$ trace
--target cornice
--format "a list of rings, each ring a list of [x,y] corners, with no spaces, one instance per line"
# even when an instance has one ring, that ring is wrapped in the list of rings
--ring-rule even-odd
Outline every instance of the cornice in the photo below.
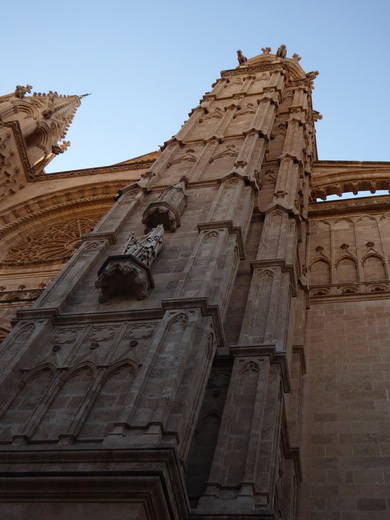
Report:
[[[361,214],[364,210],[364,213],[372,213],[385,212],[390,210],[390,195],[383,195],[379,196],[365,197],[353,199],[341,199],[337,201],[328,201],[312,203],[309,207],[309,218],[320,218],[323,216],[339,215],[339,213],[346,214],[356,213]]]
[[[313,163],[313,181],[312,196],[315,198],[321,198],[325,200],[327,196],[335,194],[340,195],[346,192],[352,192],[356,194],[360,191],[370,191],[374,194],[376,190],[390,190],[390,162],[350,161],[317,161]]]
[[[280,71],[285,73],[288,71],[288,67],[284,64],[280,62],[275,63],[267,63],[259,65],[249,66],[240,67],[235,69],[230,69],[221,71],[221,76],[222,78],[240,75],[246,75],[255,73],[259,72]]]
[[[77,177],[93,175],[100,175],[108,173],[112,173],[123,172],[129,171],[146,169],[151,167],[155,160],[151,160],[149,161],[145,161],[122,165],[115,165],[103,167],[99,167],[79,170],[73,170],[61,172],[52,173],[48,174],[44,173],[38,176],[33,179],[35,181],[43,181],[58,180],[58,178],[62,178]]]

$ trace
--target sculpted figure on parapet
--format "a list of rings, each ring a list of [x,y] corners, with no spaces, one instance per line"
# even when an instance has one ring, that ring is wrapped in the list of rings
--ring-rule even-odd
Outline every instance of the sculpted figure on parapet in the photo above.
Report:
[[[282,44],[278,49],[276,55],[276,57],[281,58],[286,58],[287,53],[287,49],[285,44]]]
[[[20,99],[22,99],[25,95],[27,93],[31,93],[32,87],[31,85],[21,86],[22,85],[17,85],[15,91],[15,96]]]
[[[239,64],[240,65],[244,64],[247,60],[247,58],[243,55],[241,50],[237,50],[237,57]]]

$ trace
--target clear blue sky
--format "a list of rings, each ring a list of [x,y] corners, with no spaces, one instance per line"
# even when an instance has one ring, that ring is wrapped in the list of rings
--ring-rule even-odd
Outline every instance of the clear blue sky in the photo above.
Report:
[[[63,94],[93,93],[82,102],[67,137],[72,143],[68,151],[54,159],[47,171],[59,171],[112,164],[152,151],[177,132],[187,115],[223,70],[237,66],[236,50],[240,49],[249,58],[261,53],[261,47],[270,46],[274,52],[281,43],[286,43],[289,57],[295,52],[302,56],[301,65],[307,71],[319,69],[313,94],[314,106],[325,118],[316,124],[319,159],[370,160],[390,161],[389,132],[390,111],[389,96],[390,72],[390,0],[355,1],[349,0],[292,0],[190,1],[109,1],[70,0],[56,3],[45,0],[28,1],[20,0],[3,7],[3,20],[0,38],[3,51],[7,49],[6,58],[2,60],[1,95],[13,91],[16,84],[31,84],[37,92],[57,91]]]

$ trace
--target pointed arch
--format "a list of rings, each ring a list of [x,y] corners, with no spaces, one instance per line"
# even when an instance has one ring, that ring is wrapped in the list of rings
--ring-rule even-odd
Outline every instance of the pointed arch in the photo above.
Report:
[[[213,411],[209,411],[198,423],[195,431],[191,448],[188,460],[186,480],[186,484],[189,497],[193,505],[204,492],[209,475],[220,428],[221,418],[219,414]]]
[[[177,324],[181,322],[181,323],[185,325],[189,322],[189,316],[185,313],[181,312],[177,314],[176,314],[171,318],[168,321],[167,325],[166,330],[169,331]]]
[[[51,402],[36,431],[33,437],[34,440],[58,440],[58,435],[67,433],[68,429],[86,397],[92,382],[96,369],[92,363],[88,362],[84,362],[74,367],[63,376],[63,384],[59,387],[55,396]]]
[[[78,437],[81,439],[103,439],[114,427],[114,423],[119,420],[129,391],[138,372],[138,368],[132,360],[125,360],[115,364],[107,369],[103,379],[101,388],[86,418],[81,431]]]
[[[260,368],[260,367],[256,360],[250,359],[252,360],[247,361],[240,369],[240,374],[243,374],[249,371],[259,372]]]
[[[371,252],[365,255],[362,260],[364,276],[364,280],[367,281],[382,280],[387,278],[385,269],[385,265],[383,257],[377,253]]]
[[[331,283],[331,263],[329,259],[325,257],[321,257],[314,260],[310,265],[310,285],[318,285],[327,284]]]
[[[336,265],[337,278],[338,282],[356,282],[358,279],[357,263],[356,259],[348,255],[344,255],[338,259]]]
[[[49,364],[44,364],[28,373],[23,381],[14,392],[7,404],[0,420],[0,439],[4,441],[11,441],[13,436],[19,433],[37,408],[50,385],[54,376],[54,368]]]
[[[78,375],[77,373],[83,370],[87,370],[91,378],[93,378],[96,372],[96,368],[95,364],[88,360],[84,360],[72,367],[66,372],[63,379],[65,382],[74,377]]]

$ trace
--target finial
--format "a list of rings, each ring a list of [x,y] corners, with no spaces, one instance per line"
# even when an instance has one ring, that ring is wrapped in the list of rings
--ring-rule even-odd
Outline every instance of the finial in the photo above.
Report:
[[[276,55],[276,57],[281,58],[286,58],[287,50],[286,46],[287,45],[283,44],[278,48]]]
[[[243,55],[241,50],[237,50],[237,57],[239,64],[240,65],[244,64],[247,60],[248,59],[244,56]]]
[[[93,93],[89,93],[85,94],[79,96],[77,96],[81,99],[88,96],[92,94]]]
[[[262,52],[262,54],[264,54],[269,55],[271,51],[271,47],[264,47],[266,48],[261,48]]]

